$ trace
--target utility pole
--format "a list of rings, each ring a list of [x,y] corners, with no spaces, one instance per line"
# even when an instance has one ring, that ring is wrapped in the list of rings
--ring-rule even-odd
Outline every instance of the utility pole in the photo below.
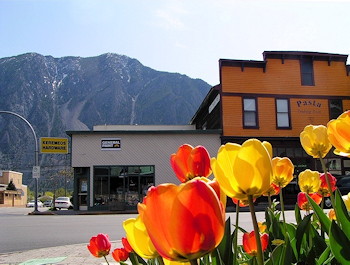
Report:
[[[38,179],[40,175],[40,171],[38,159],[38,152],[39,154],[38,146],[38,142],[36,134],[33,127],[29,122],[29,121],[25,119],[25,118],[18,114],[10,111],[0,111],[0,114],[8,114],[13,115],[23,120],[30,128],[32,132],[34,138],[35,144],[35,157],[33,171],[33,178],[35,178],[35,205],[34,212],[37,212],[38,210],[38,206],[37,202],[38,198]],[[34,177],[34,172],[36,173]]]

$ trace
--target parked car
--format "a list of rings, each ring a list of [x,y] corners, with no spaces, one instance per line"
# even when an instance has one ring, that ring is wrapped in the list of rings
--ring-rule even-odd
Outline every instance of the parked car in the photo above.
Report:
[[[345,176],[338,179],[336,185],[342,195],[347,195],[350,191],[350,176]],[[325,205],[327,208],[331,208],[332,206],[330,198],[326,198],[325,201]]]
[[[26,207],[35,207],[35,200],[32,200],[30,201],[26,204]],[[39,207],[43,207],[43,203],[39,200],[37,202],[37,206]]]
[[[44,207],[51,207],[52,205],[52,200],[48,200],[43,203]]]
[[[73,208],[73,204],[71,202],[69,197],[58,197],[55,201],[55,208],[61,209],[62,208],[71,209]]]

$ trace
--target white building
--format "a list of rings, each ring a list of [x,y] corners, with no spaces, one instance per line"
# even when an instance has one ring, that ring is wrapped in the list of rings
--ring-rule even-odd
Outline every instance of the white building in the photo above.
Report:
[[[135,210],[137,204],[143,197],[149,186],[164,183],[179,183],[170,165],[170,155],[177,152],[178,147],[186,143],[193,146],[202,145],[206,147],[211,157],[215,156],[221,144],[220,138],[221,130],[196,130],[194,125],[177,126],[155,125],[150,126],[138,125],[103,125],[94,127],[92,131],[68,131],[67,133],[71,138],[71,162],[74,169],[74,206],[76,210]]]

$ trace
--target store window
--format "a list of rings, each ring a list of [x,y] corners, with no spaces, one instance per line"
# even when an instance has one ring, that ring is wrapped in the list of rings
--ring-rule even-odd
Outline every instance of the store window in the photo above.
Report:
[[[289,100],[287,99],[276,99],[276,112],[277,118],[276,116],[277,124],[277,128],[290,128],[290,119],[289,104]]]
[[[245,128],[258,128],[257,102],[256,98],[243,98],[243,123]]]
[[[147,192],[148,188],[154,184],[155,177],[154,172],[154,166],[150,165],[151,166],[107,166],[103,167],[99,166],[94,167],[94,206],[99,207],[112,207],[121,206],[126,208],[131,207],[136,207],[137,204],[142,201]]]
[[[313,65],[313,61],[311,57],[305,57],[300,60],[301,74],[301,85],[306,86],[314,86],[314,80]]]
[[[330,100],[329,101],[330,115],[330,119],[334,119],[339,118],[337,117],[343,113],[342,99],[332,99]]]

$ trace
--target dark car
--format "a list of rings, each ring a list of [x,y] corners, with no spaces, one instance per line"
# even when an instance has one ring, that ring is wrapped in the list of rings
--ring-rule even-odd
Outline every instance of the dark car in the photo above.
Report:
[[[343,176],[345,177],[338,178],[337,181],[336,185],[342,195],[347,195],[350,191],[350,176]],[[330,198],[326,198],[325,201],[325,205],[327,208],[331,208],[332,206]]]

